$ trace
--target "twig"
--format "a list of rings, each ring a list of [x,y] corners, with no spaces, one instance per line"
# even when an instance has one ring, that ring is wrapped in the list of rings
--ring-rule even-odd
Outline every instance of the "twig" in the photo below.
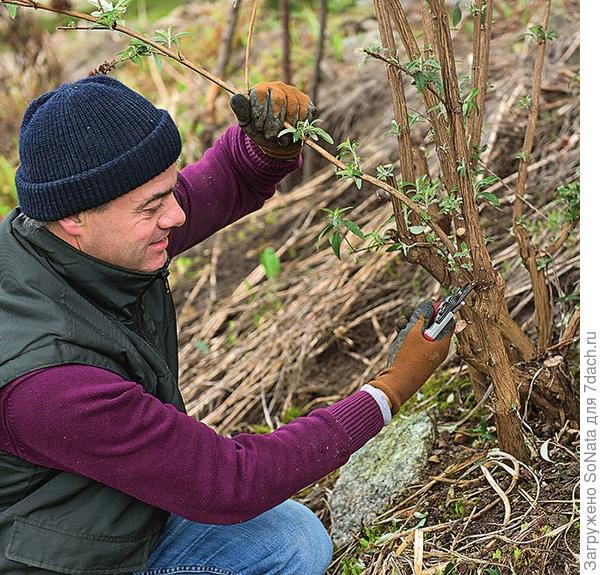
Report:
[[[368,48],[363,48],[362,51],[373,58],[384,62],[388,65],[396,68],[414,79],[416,75],[408,70],[405,66],[399,63],[397,59],[388,57],[386,57],[376,50]],[[444,103],[443,99],[434,87],[432,87],[429,82],[425,87],[436,99],[440,103]]]
[[[503,525],[506,525],[510,519],[511,513],[511,507],[510,502],[505,492],[501,488],[495,480],[488,469],[485,468],[485,466],[481,466],[481,470],[484,476],[488,482],[501,499],[504,505],[505,511],[503,521]]]
[[[253,3],[250,21],[248,31],[246,48],[245,55],[244,73],[246,94],[250,91],[249,73],[249,65],[252,41],[256,16],[257,12],[258,4],[259,0],[254,0]]]

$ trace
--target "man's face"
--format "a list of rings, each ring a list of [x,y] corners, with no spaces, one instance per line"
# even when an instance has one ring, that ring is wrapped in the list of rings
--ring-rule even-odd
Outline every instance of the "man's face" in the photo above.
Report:
[[[83,212],[79,214],[79,232],[75,238],[75,244],[78,249],[109,264],[141,272],[153,272],[161,268],[167,260],[167,248],[171,229],[181,226],[185,222],[186,216],[172,193],[178,176],[174,164],[165,171],[143,185],[112,201],[102,209]]]

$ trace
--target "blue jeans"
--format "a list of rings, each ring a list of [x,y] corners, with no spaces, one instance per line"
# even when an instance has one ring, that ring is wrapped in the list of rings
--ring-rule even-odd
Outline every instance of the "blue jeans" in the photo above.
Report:
[[[323,575],[332,558],[332,545],[330,537],[319,519],[306,507],[293,500],[289,500],[247,522],[230,525],[213,525],[196,523],[176,515],[171,515],[157,546],[149,557],[148,570],[134,575],[183,574],[253,575]]]

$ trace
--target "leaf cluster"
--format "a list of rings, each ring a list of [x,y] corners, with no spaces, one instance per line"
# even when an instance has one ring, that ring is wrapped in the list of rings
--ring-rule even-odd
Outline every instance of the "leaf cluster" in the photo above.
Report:
[[[99,25],[109,28],[114,28],[116,24],[124,25],[125,21],[121,18],[127,11],[129,0],[117,0],[114,3],[110,0],[88,0],[86,1],[97,9],[90,13],[90,15],[96,18]]]
[[[533,38],[538,44],[540,44],[555,40],[558,36],[556,32],[552,30],[546,30],[543,26],[539,25],[534,25],[529,28],[529,32],[524,35],[529,36]]]
[[[440,95],[443,93],[443,86],[441,78],[441,65],[437,58],[433,57],[425,59],[421,57],[410,61],[406,64],[406,68],[413,79],[412,83],[418,91],[422,92],[432,84]]]
[[[351,206],[347,207],[338,207],[333,209],[325,208],[321,208],[321,211],[325,212],[325,224],[318,235],[317,240],[317,249],[319,249],[322,239],[326,237],[336,257],[341,260],[341,248],[343,241],[347,244],[350,252],[355,253],[359,251],[350,243],[348,236],[351,235],[362,240],[366,240],[367,243],[363,250],[376,251],[387,245],[389,247],[385,250],[389,252],[396,251],[403,251],[404,255],[413,245],[407,245],[401,242],[395,242],[389,234],[381,232],[381,228],[377,230],[366,232],[355,222],[347,218],[345,214],[354,208]],[[382,228],[392,222],[395,216],[391,216],[383,225]]]
[[[361,176],[363,172],[360,166],[360,157],[358,154],[358,143],[347,138],[344,142],[340,143],[337,147],[338,151],[338,159],[345,163],[345,168],[336,170],[336,175],[342,179],[347,178],[353,179],[356,186],[360,191],[362,184]]]
[[[329,133],[316,125],[318,123],[322,121],[320,119],[316,119],[311,122],[308,120],[298,121],[295,128],[286,128],[278,133],[278,138],[286,134],[293,134],[293,142],[297,142],[309,138],[315,141],[322,139],[330,144],[334,143],[333,139]]]

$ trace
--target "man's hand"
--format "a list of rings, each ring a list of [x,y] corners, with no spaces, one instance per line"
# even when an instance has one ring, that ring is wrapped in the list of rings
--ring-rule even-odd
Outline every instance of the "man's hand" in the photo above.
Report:
[[[284,121],[294,126],[299,121],[312,120],[316,111],[314,104],[310,101],[309,97],[294,87],[280,82],[270,82],[268,83],[259,83],[249,91],[249,98],[241,94],[235,94],[230,101],[230,105],[237,117],[239,124],[248,135],[263,151],[267,155],[274,159],[289,160],[295,159],[300,152],[303,142],[293,142],[293,134],[286,134],[278,139],[277,134],[284,129]]]
[[[434,306],[430,300],[421,303],[414,311],[407,325],[398,335],[391,345],[387,369],[369,384],[380,389],[387,395],[391,402],[392,413],[396,413],[399,409],[426,381],[447,356],[451,338],[455,325],[452,320],[434,342],[428,341],[423,335],[423,331],[430,323],[435,314]]]

